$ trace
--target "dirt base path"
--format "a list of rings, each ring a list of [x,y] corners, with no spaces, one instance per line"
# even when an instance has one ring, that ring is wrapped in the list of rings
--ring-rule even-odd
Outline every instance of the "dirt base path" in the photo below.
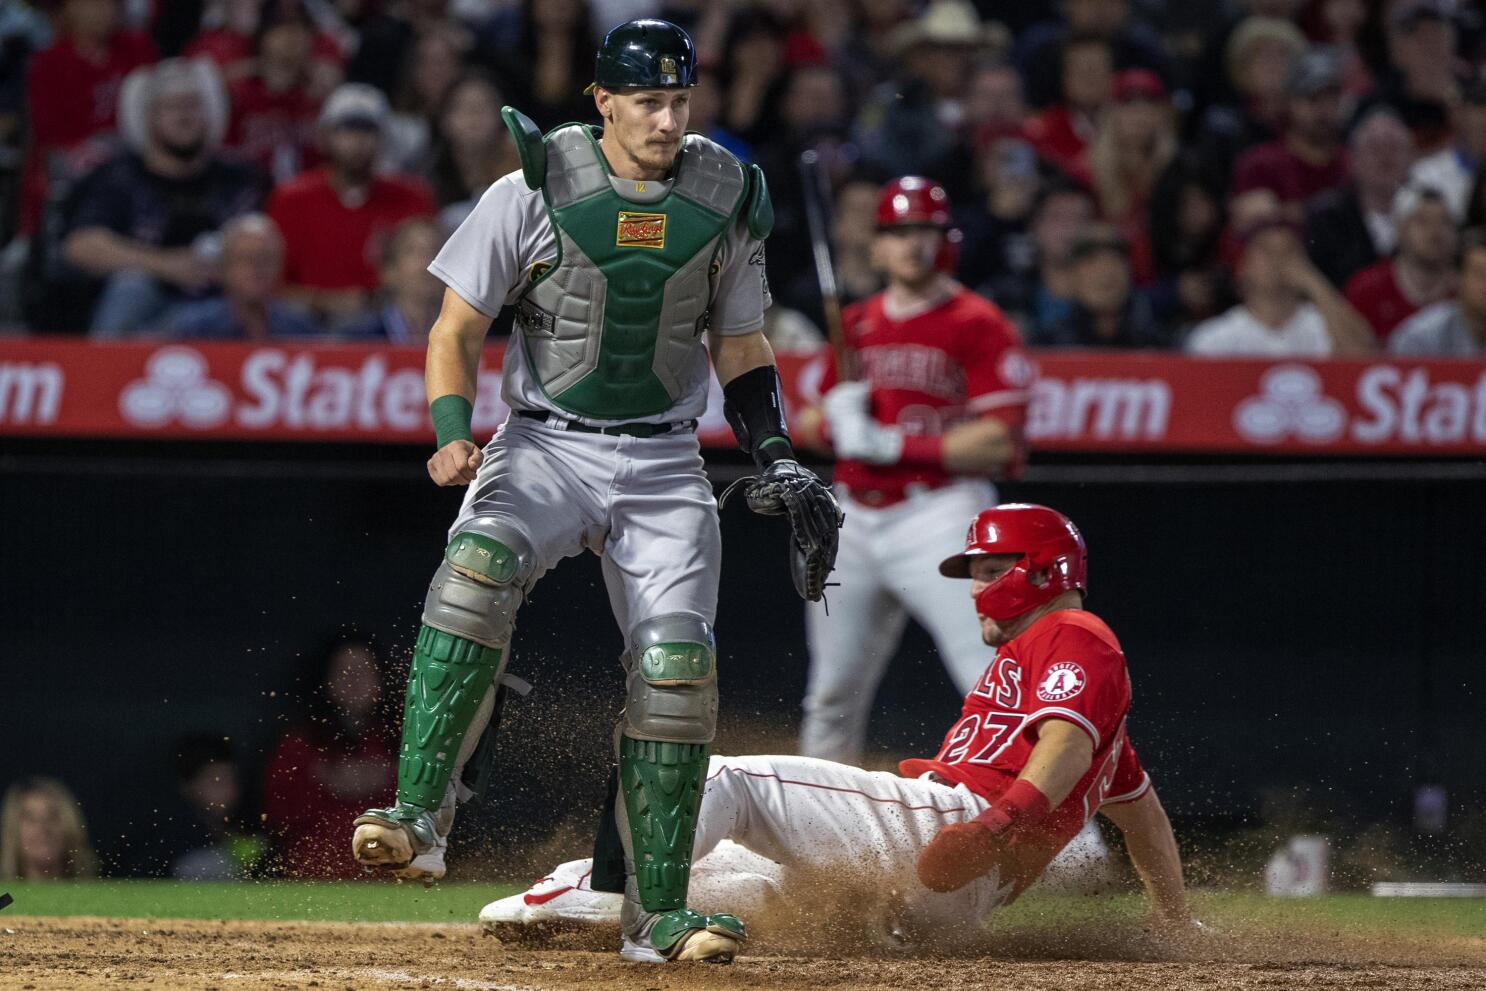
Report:
[[[809,952],[759,941],[732,966],[625,964],[589,937],[542,949],[507,945],[472,926],[174,921],[130,919],[16,917],[0,918],[0,988],[35,991],[106,988],[223,991],[463,989],[467,991],[741,989],[987,989],[1109,991],[1143,989],[1389,989],[1431,991],[1486,988],[1486,941],[1458,939],[1433,943],[1386,941],[1322,934],[1300,938],[1295,932],[1208,937],[1178,945],[1162,942],[1133,926],[1120,931],[1023,937],[1011,934],[965,957],[845,955],[824,944]]]

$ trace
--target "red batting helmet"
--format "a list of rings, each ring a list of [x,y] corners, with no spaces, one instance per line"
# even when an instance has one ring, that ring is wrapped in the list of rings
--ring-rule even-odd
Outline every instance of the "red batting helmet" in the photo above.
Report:
[[[1014,566],[981,591],[975,600],[978,613],[999,622],[1010,620],[1057,597],[1066,590],[1087,590],[1087,565],[1085,544],[1077,527],[1064,514],[1040,505],[1011,503],[982,511],[971,524],[963,553],[946,558],[939,566],[940,573],[951,578],[969,578],[969,564],[972,557],[991,554],[1016,554],[1021,556]],[[1046,572],[1041,584],[1032,582],[1032,574]]]
[[[924,177],[909,175],[890,180],[880,191],[876,211],[876,226],[879,231],[903,226],[933,226],[944,232],[946,241],[935,260],[935,267],[946,273],[952,273],[956,267],[961,233],[952,227],[949,198],[943,186]]]

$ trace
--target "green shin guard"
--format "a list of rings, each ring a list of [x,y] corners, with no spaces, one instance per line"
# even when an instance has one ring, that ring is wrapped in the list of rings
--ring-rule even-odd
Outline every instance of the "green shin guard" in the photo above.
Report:
[[[504,652],[424,625],[418,635],[406,696],[397,795],[400,806],[412,805],[427,811],[437,810],[442,801],[463,739],[486,692],[501,668]]]
[[[708,744],[689,744],[636,740],[624,735],[620,739],[620,783],[632,841],[638,895],[645,911],[667,912],[685,907],[689,879],[691,852],[696,829],[709,753]]]

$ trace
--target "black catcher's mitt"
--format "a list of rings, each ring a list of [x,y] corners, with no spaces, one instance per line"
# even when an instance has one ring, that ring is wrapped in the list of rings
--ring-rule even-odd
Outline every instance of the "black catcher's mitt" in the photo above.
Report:
[[[750,510],[765,515],[787,515],[791,526],[790,562],[792,578],[798,594],[809,601],[819,601],[823,595],[826,581],[834,567],[844,515],[832,493],[813,472],[793,460],[781,459],[769,464],[760,475],[742,478],[723,493],[722,503],[738,485],[745,485],[744,494]]]

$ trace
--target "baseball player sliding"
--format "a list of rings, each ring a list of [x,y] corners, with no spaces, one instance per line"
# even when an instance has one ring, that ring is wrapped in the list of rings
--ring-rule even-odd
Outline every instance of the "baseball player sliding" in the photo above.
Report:
[[[995,305],[951,280],[954,246],[948,198],[940,185],[911,175],[886,183],[878,198],[873,260],[887,278],[887,289],[845,310],[842,321],[845,354],[860,378],[841,381],[833,359],[822,383],[824,402],[798,417],[797,439],[837,456],[836,490],[848,514],[838,557],[846,580],[829,596],[829,608],[807,607],[810,664],[800,747],[804,755],[845,762],[861,760],[872,702],[910,615],[930,632],[959,692],[969,692],[984,666],[979,631],[946,582],[929,567],[959,545],[963,521],[998,499],[989,478],[1016,470],[1024,456],[1022,432],[1031,374],[1016,327]]]
[[[1085,543],[1071,520],[1041,505],[1006,504],[975,516],[962,552],[944,559],[937,570],[947,578],[968,578],[983,641],[995,649],[934,758],[903,760],[898,776],[802,756],[711,757],[693,853],[698,897],[757,908],[777,894],[793,904],[817,904],[821,877],[859,886],[867,929],[894,940],[961,939],[1032,885],[1057,853],[1098,811],[1116,824],[1158,914],[1169,923],[1190,926],[1178,849],[1165,813],[1125,731],[1131,693],[1125,658],[1110,627],[1082,606],[1087,585]],[[594,892],[588,884],[589,860],[565,863],[526,892],[487,905],[480,917],[490,931],[506,936],[616,920],[620,896]]]
[[[523,167],[495,183],[429,267],[448,287],[430,335],[425,379],[439,448],[427,465],[436,484],[470,486],[427,595],[407,692],[396,802],[357,817],[352,845],[357,861],[410,876],[440,877],[457,801],[465,797],[498,702],[518,607],[546,570],[586,549],[601,555],[610,606],[626,642],[627,704],[616,735],[621,799],[615,808],[628,871],[623,899],[624,957],[633,960],[730,960],[747,935],[735,914],[700,914],[687,906],[690,854],[718,706],[713,633],[720,551],[717,509],[694,435],[707,395],[708,345],[732,427],[761,470],[745,493],[753,511],[790,516],[795,584],[804,596],[818,598],[833,559],[841,513],[828,490],[793,458],[773,356],[760,328],[769,302],[762,257],[773,215],[762,173],[686,127],[696,57],[688,34],[669,22],[639,19],[610,31],[598,51],[592,90],[603,128],[571,123],[542,136],[518,111],[503,109]],[[471,420],[481,346],[493,316],[508,303],[516,308],[515,332],[505,354],[503,395],[513,414],[483,450],[472,441]]]

